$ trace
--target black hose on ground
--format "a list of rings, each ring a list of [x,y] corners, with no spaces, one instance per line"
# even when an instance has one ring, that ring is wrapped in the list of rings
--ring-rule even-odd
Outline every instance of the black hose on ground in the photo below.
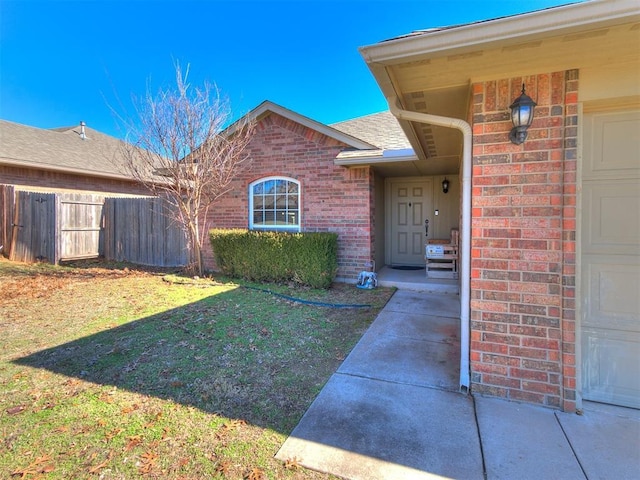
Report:
[[[242,285],[243,288],[254,290],[269,294],[291,301],[303,304],[308,305],[331,308],[369,308],[372,306],[369,304],[339,304],[331,303],[319,302],[308,300],[301,299],[289,296],[268,290],[250,286]]]

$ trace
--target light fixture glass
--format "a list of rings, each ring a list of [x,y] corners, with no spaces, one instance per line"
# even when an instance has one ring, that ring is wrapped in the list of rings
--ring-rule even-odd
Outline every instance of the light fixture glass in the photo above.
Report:
[[[510,132],[509,139],[510,137],[511,142],[518,145],[523,143],[527,137],[527,129],[531,126],[534,116],[534,109],[537,104],[525,93],[525,86],[523,82],[521,95],[510,105],[512,122],[514,126]]]
[[[448,192],[450,184],[449,180],[445,177],[445,178],[442,182],[442,189],[445,194]]]

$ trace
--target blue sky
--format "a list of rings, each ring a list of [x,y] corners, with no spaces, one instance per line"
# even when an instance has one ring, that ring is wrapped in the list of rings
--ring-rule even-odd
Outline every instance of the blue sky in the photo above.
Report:
[[[43,128],[77,125],[81,119],[91,127],[114,136],[123,136],[108,106],[122,102],[121,112],[129,106],[132,95],[143,96],[149,82],[152,90],[173,84],[173,61],[191,65],[191,83],[201,84],[206,80],[214,83],[229,100],[235,117],[245,114],[267,99],[313,119],[327,124],[381,111],[388,107],[357,48],[423,29],[477,21],[565,4],[571,0],[495,0],[491,1],[415,0],[232,1],[108,0],[0,0],[0,119]]]

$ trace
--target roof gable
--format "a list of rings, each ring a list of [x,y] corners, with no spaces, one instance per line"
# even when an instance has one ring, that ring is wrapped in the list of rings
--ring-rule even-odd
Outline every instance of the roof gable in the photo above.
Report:
[[[366,150],[377,149],[376,145],[370,143],[354,136],[316,121],[269,101],[264,101],[245,116],[258,121],[273,113],[344,144],[348,147],[360,150]],[[227,134],[232,134],[236,127],[240,121],[237,121],[226,130]]]

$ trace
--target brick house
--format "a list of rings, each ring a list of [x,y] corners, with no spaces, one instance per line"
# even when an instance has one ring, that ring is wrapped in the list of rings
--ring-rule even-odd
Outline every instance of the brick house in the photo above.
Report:
[[[452,227],[460,229],[459,288],[461,307],[460,388],[464,390],[575,411],[587,400],[640,408],[640,57],[640,4],[631,0],[594,0],[495,20],[418,32],[360,49],[388,102],[391,111],[326,126],[266,101],[252,112],[259,124],[250,147],[253,164],[208,220],[214,226],[302,231],[334,231],[339,233],[339,280],[351,280],[372,259],[378,268],[387,265],[424,265],[424,221],[429,220],[431,238],[447,238]],[[537,103],[526,142],[512,143],[510,106],[523,90]],[[441,185],[445,179],[451,184],[446,194]]]
[[[461,359],[461,385],[477,393],[542,404],[567,411],[579,410],[585,400],[640,408],[640,4],[635,0],[595,0],[482,22],[424,31],[361,48],[361,53],[421,162],[436,164],[452,160],[454,173],[460,173],[460,285],[462,346]],[[517,145],[510,141],[510,104],[520,95],[523,83],[527,93],[537,104],[526,142]]]
[[[408,141],[395,118],[387,111],[327,126],[268,101],[247,114],[255,117],[257,127],[249,146],[250,167],[234,181],[229,193],[220,199],[210,213],[206,226],[312,232],[317,231],[331,231],[339,234],[338,281],[354,282],[367,263],[373,260],[376,265],[424,265],[424,215],[417,216],[417,226],[412,226],[416,239],[413,251],[405,252],[406,242],[399,246],[386,233],[391,207],[387,189],[416,184],[422,190],[424,181],[429,182],[429,202],[431,202],[431,184],[445,179],[440,175],[422,176],[417,184],[414,176],[420,167]],[[448,235],[458,222],[458,197],[453,193],[446,196],[440,193],[439,207],[442,213],[432,224],[431,235]],[[208,251],[204,260],[209,268],[214,268],[212,252]],[[414,202],[422,202],[426,199],[416,197]],[[457,175],[449,175],[452,184]],[[457,212],[447,217],[446,211]],[[427,198],[425,187],[421,196]]]

